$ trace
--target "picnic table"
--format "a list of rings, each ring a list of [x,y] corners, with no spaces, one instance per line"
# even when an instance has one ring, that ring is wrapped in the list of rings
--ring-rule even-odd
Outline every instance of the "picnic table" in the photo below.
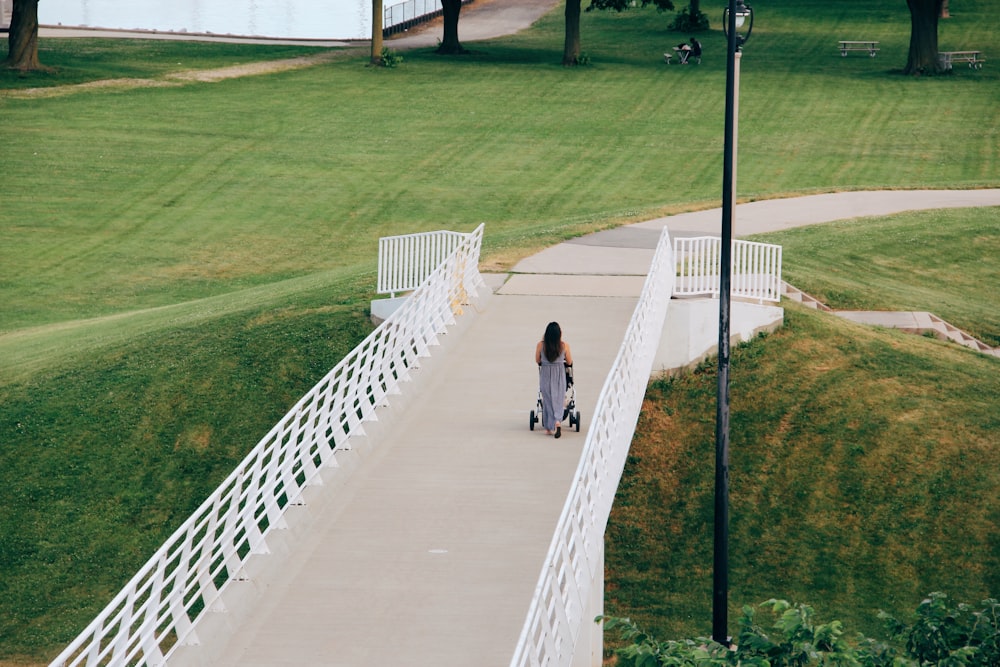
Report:
[[[869,40],[839,40],[839,49],[844,58],[849,51],[865,51],[869,53],[870,57],[875,57],[879,50],[879,41]]]
[[[664,62],[667,64],[671,64],[672,60],[672,56],[677,54],[679,64],[687,64],[690,58],[694,58],[699,65],[701,62],[701,55],[692,56],[692,48],[686,44],[679,46],[673,47],[674,54],[668,52],[663,54],[664,56]]]
[[[982,65],[985,60],[982,56],[982,51],[948,51],[944,52],[939,52],[938,56],[941,69],[946,70],[951,70],[954,62],[966,62],[970,68],[977,69],[981,69]]]

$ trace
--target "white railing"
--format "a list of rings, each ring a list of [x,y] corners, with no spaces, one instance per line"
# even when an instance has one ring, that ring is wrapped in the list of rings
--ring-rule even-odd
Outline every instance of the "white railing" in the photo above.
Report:
[[[591,633],[602,631],[594,623],[594,616],[601,612],[603,589],[603,547],[604,533],[629,449],[662,332],[675,278],[674,260],[668,230],[664,229],[642,292],[611,371],[601,391],[573,483],[558,522],[510,667],[563,667],[574,664],[574,652],[598,650]],[[578,655],[576,664],[592,664],[589,657],[581,663]],[[593,642],[584,642],[589,635]]]
[[[432,271],[438,267],[468,235],[462,233],[446,231],[429,232],[380,238],[378,256],[377,293],[395,295],[396,292],[404,292],[416,289]]]
[[[403,0],[405,1],[383,8],[383,34],[388,35],[407,29],[412,26],[437,16],[442,13],[443,6],[441,0]],[[463,6],[473,0],[463,0]]]
[[[733,240],[731,279],[731,297],[779,302],[781,293],[781,276],[782,246],[739,240]],[[718,297],[720,280],[719,271],[721,255],[721,241],[719,237],[675,238],[674,243],[677,265],[677,281],[674,292],[678,296],[710,295],[714,298]]]
[[[393,393],[399,393],[399,385],[453,320],[456,313],[484,284],[477,268],[483,233],[482,224],[473,232],[465,235],[449,256],[430,274],[408,300],[339,363],[282,418],[192,516],[160,548],[94,621],[50,664],[54,665],[161,665],[176,646],[197,643],[195,627],[206,612],[223,609],[221,595],[229,582],[243,578],[244,563],[254,554],[268,553],[266,540],[271,530],[284,528],[284,509],[302,501],[303,489],[318,482],[318,473],[324,466],[337,467],[336,452],[350,447],[347,442]]]
[[[391,34],[416,24],[422,20],[428,20],[442,11],[442,0],[407,0],[403,2],[386,7],[383,11],[383,33]]]

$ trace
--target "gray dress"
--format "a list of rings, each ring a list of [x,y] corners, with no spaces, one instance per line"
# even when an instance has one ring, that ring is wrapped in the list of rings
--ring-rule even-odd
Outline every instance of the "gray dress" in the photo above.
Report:
[[[557,359],[553,362],[548,361],[543,350],[539,367],[539,387],[542,397],[543,409],[541,417],[542,424],[545,429],[550,431],[554,430],[557,422],[563,420],[565,396],[567,390],[565,360],[565,351],[561,351]]]

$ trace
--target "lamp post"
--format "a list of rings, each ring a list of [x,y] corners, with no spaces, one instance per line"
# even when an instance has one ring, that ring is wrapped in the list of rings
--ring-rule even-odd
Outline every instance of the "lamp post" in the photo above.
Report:
[[[752,31],[754,11],[741,0],[729,0],[729,5],[723,15],[723,25],[727,40],[727,83],[725,121],[723,192],[719,299],[718,380],[717,397],[713,574],[713,623],[712,638],[718,643],[729,646],[728,623],[728,550],[729,416],[730,307],[732,238],[735,198],[736,114],[738,107],[738,90],[740,51]],[[742,28],[746,28],[745,35],[738,32]]]

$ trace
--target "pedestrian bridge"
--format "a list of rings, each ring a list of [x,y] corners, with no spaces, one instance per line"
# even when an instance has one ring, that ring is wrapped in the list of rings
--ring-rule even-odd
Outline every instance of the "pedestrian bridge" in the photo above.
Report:
[[[398,302],[377,329],[300,400],[52,665],[397,665],[437,667],[480,665],[601,665],[601,628],[592,622],[603,601],[603,534],[650,374],[695,362],[714,348],[719,305],[712,297],[712,240],[688,241],[718,226],[719,210],[634,225],[561,244],[520,262],[509,275],[481,275],[477,266],[483,226],[468,234],[445,234],[428,243],[405,236],[379,254],[395,257],[386,266],[410,266],[379,288],[386,293],[416,276],[419,288]],[[584,427],[557,440],[527,427],[538,386],[533,350],[547,322],[558,321],[574,351],[577,400]],[[749,245],[745,256],[734,250],[734,290],[749,290],[733,303],[732,333],[743,338],[782,320],[773,286],[780,282],[780,248]],[[829,215],[852,218],[835,207],[804,203],[782,207],[770,202],[754,227],[754,204],[745,210],[743,233],[812,222],[817,207]],[[914,208],[911,192],[897,210]]]

